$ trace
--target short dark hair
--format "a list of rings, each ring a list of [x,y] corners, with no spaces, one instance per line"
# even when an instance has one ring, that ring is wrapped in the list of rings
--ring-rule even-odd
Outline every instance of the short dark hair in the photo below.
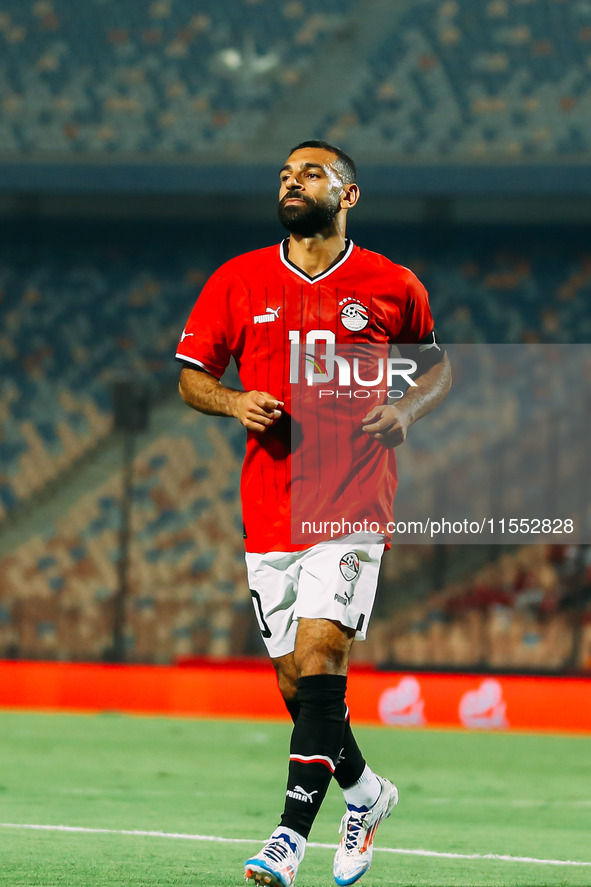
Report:
[[[340,148],[322,140],[312,139],[301,142],[290,150],[290,154],[302,148],[316,148],[328,151],[336,155],[338,159],[338,166],[343,178],[344,184],[351,184],[356,182],[357,172],[356,166],[352,158],[344,151]]]

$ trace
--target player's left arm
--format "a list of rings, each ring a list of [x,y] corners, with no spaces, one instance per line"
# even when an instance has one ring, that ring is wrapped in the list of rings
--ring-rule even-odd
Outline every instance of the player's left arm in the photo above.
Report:
[[[417,375],[413,377],[414,386],[410,386],[402,398],[394,404],[383,404],[373,408],[362,420],[362,430],[371,435],[388,448],[396,447],[406,440],[409,427],[416,421],[430,412],[444,400],[451,387],[452,376],[449,360],[444,350],[435,344],[435,336],[428,352],[417,350],[413,357],[417,363]],[[407,349],[400,348],[401,352],[405,357]],[[433,347],[440,353],[432,352]]]

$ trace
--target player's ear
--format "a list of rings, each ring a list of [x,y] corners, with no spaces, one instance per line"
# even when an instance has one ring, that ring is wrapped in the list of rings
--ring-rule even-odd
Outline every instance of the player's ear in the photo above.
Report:
[[[357,184],[353,183],[351,184],[343,185],[343,195],[341,199],[341,207],[347,209],[352,208],[358,201],[360,194],[359,188]]]

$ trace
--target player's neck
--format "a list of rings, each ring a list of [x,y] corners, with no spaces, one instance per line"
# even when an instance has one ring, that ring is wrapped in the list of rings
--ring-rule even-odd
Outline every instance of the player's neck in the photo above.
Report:
[[[347,242],[343,231],[328,237],[307,237],[291,234],[288,243],[288,259],[310,277],[320,274],[332,264],[345,249]]]

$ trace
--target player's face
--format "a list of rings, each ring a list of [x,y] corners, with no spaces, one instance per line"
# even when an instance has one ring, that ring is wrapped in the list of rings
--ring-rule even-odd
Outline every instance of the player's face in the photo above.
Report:
[[[304,236],[313,236],[330,228],[335,218],[341,209],[341,201],[344,191],[343,181],[335,167],[337,156],[323,149],[313,148],[303,148],[292,153],[281,170],[280,175],[279,205],[278,210],[280,221],[290,232]]]

